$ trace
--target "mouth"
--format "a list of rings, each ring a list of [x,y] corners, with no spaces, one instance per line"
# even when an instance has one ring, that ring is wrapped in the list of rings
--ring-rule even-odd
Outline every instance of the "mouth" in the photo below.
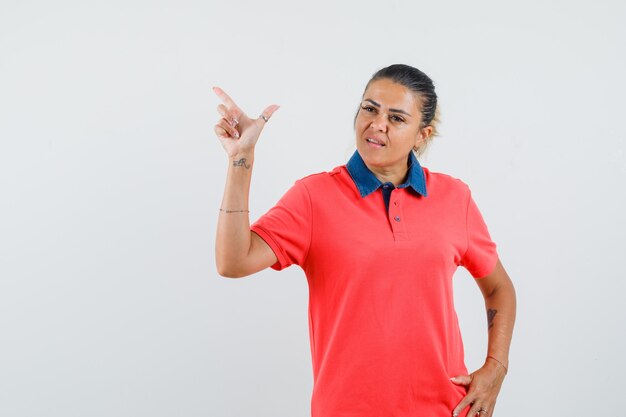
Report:
[[[373,138],[366,138],[366,142],[371,146],[376,148],[380,148],[385,147],[385,144],[380,140]]]

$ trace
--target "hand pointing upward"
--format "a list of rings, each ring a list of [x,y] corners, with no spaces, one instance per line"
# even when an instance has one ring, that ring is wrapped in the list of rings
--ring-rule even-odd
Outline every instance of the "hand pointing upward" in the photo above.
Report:
[[[214,127],[215,132],[229,156],[233,156],[242,153],[253,152],[255,146],[259,136],[266,122],[279,107],[278,105],[271,105],[266,108],[258,118],[254,119],[249,118],[221,88],[213,86],[213,90],[223,102],[216,108],[222,117]]]

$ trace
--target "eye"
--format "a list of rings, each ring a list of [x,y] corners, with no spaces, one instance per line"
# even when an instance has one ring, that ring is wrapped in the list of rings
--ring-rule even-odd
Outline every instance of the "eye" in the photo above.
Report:
[[[391,119],[397,122],[404,122],[404,119],[398,116],[393,115],[392,117],[391,115]]]
[[[361,108],[366,111],[369,112],[375,111],[375,109],[371,106],[362,106]]]

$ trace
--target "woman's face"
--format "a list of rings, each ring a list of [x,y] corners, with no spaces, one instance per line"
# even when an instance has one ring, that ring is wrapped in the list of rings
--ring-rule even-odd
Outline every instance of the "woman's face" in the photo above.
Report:
[[[355,124],[357,150],[368,167],[377,168],[386,172],[391,171],[402,172],[406,170],[407,158],[413,147],[420,144],[424,138],[424,132],[420,131],[421,115],[421,106],[413,92],[402,85],[387,79],[379,79],[371,83],[364,93]]]

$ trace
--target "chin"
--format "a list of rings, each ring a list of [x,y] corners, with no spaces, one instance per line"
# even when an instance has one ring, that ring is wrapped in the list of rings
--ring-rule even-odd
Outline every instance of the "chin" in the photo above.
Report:
[[[359,152],[363,160],[367,165],[374,166],[384,166],[385,164],[385,158],[381,155],[372,155],[366,150],[363,151],[359,150]]]

